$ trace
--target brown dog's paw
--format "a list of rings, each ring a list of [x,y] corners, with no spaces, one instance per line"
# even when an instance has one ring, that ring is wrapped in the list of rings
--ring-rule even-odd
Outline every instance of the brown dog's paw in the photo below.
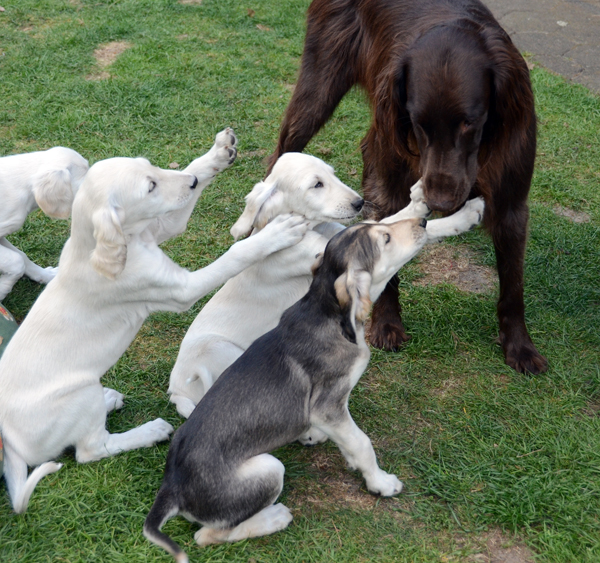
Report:
[[[403,344],[411,338],[405,331],[400,319],[398,319],[398,323],[389,323],[373,324],[370,329],[369,342],[373,347],[390,351],[397,351],[400,347]]]
[[[546,372],[548,368],[548,360],[540,354],[536,349],[532,342],[528,343],[523,343],[519,346],[512,344],[507,344],[504,348],[506,364],[520,373],[526,373],[536,375]]]

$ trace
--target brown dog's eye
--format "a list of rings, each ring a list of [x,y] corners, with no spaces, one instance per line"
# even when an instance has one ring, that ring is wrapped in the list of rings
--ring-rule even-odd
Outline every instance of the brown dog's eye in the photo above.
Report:
[[[473,123],[467,120],[464,120],[461,125],[462,132],[465,133],[469,131]]]
[[[152,181],[150,183],[149,193],[150,193],[155,189],[157,185],[156,182]]]

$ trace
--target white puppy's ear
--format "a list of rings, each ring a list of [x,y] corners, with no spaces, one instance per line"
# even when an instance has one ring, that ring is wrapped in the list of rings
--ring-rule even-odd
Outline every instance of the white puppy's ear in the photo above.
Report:
[[[252,191],[245,197],[246,203],[245,210],[233,226],[230,231],[235,240],[250,233],[253,228],[261,229],[273,218],[282,212],[283,194],[277,190],[276,184],[268,184],[264,182],[259,182],[254,187]]]
[[[108,205],[95,212],[92,217],[92,222],[94,227],[94,231],[93,235],[96,240],[96,245],[91,257],[91,265],[98,273],[110,279],[114,280],[123,270],[125,266],[127,257],[127,249],[125,237],[121,227],[121,223],[116,209],[113,205]]]
[[[71,175],[68,169],[56,169],[44,171],[38,174],[33,178],[33,192],[36,202],[45,214],[53,218],[65,219],[69,217],[74,197],[73,191],[71,185]]]
[[[370,310],[371,304],[369,293],[372,279],[370,274],[364,270],[350,269],[337,278],[334,284],[335,293],[342,312],[342,330],[345,337],[352,343],[356,343],[356,322],[364,322],[368,316]]]

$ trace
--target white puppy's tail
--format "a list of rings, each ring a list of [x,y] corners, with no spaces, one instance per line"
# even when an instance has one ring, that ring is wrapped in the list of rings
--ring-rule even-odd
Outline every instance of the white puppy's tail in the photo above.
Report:
[[[27,508],[31,494],[40,480],[44,477],[59,470],[63,464],[52,462],[47,462],[42,464],[33,470],[31,474],[27,477],[27,464],[9,445],[5,443],[5,476],[14,511],[19,514],[24,513]]]

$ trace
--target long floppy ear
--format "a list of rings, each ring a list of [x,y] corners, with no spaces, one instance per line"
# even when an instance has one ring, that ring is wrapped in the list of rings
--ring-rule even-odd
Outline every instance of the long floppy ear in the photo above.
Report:
[[[394,63],[387,72],[388,76],[382,81],[375,94],[375,100],[374,123],[380,148],[387,155],[391,149],[395,154],[405,158],[415,157],[417,146],[409,113],[406,109],[407,97],[407,83],[409,71],[409,63],[402,60]]]
[[[98,273],[110,279],[114,280],[123,270],[125,266],[127,257],[127,249],[125,237],[123,232],[117,210],[114,206],[108,205],[97,211],[92,216],[92,222],[94,227],[94,231],[93,235],[96,240],[96,245],[91,257],[91,265]]]
[[[311,269],[311,273],[313,277],[316,275],[323,263],[324,252],[319,252],[315,257],[315,262],[312,264]]]
[[[68,169],[55,169],[53,170],[47,170],[36,175],[33,179],[33,192],[36,202],[45,214],[53,218],[67,219],[70,215],[74,197],[73,191],[71,185],[71,175]]]
[[[279,213],[283,200],[283,195],[278,191],[275,183],[268,184],[264,182],[259,182],[254,187],[252,191],[245,197],[246,203],[245,210],[230,230],[230,232],[235,240],[250,233],[253,228],[261,229],[274,217]]]
[[[368,316],[371,305],[369,294],[371,283],[371,275],[365,270],[350,270],[338,277],[334,284],[335,293],[342,312],[342,321],[341,325],[344,336],[351,342],[356,344],[356,322],[363,323]]]
[[[500,135],[508,139],[515,133],[522,135],[529,129],[533,115],[534,99],[527,65],[507,34],[502,30],[487,28],[482,31],[487,51],[491,61],[492,85],[492,95],[488,120],[494,130],[490,133],[496,136]],[[519,142],[521,138],[513,140]]]

